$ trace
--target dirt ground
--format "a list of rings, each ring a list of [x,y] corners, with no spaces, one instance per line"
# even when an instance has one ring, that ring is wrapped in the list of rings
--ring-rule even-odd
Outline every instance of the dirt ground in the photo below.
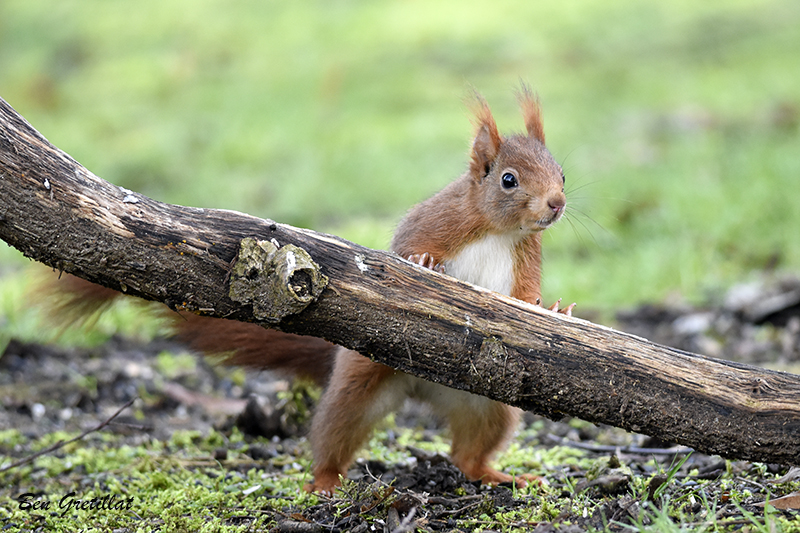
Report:
[[[166,338],[145,344],[118,338],[92,349],[69,349],[11,341],[0,358],[0,429],[16,428],[31,444],[0,449],[6,464],[29,455],[36,440],[58,430],[77,432],[90,430],[130,400],[141,397],[139,419],[126,410],[100,431],[114,433],[122,444],[138,445],[144,436],[166,441],[178,429],[229,431],[234,425],[247,435],[267,437],[251,443],[247,452],[256,465],[288,450],[309,453],[303,437],[305,426],[296,403],[286,401],[287,382],[266,372],[243,375],[187,355],[165,357],[164,353],[185,354],[184,347]],[[788,465],[764,465],[726,460],[694,453],[669,477],[666,472],[688,455],[681,447],[610,428],[567,420],[551,421],[527,414],[524,446],[547,448],[567,446],[582,450],[589,458],[603,458],[601,472],[589,472],[575,465],[559,468],[547,476],[550,497],[558,511],[548,519],[525,522],[511,520],[501,528],[516,527],[538,531],[626,530],[627,526],[646,526],[658,517],[641,513],[643,501],[667,497],[682,502],[680,523],[709,524],[709,508],[713,502],[714,523],[723,529],[754,528],[753,519],[764,516],[759,502],[796,492],[800,473]],[[366,458],[358,461],[347,476],[356,482],[351,489],[319,503],[276,516],[276,531],[368,531],[383,523],[385,531],[430,530],[473,530],[499,528],[496,522],[482,522],[490,509],[516,510],[529,506],[531,496],[519,496],[509,487],[484,487],[466,480],[444,455],[396,442],[413,460],[392,464]],[[738,286],[707,307],[697,308],[682,304],[645,306],[619,313],[615,327],[661,343],[712,356],[796,371],[800,362],[800,280],[787,278]],[[437,425],[412,404],[396,417],[397,425],[424,428],[423,435],[438,434]],[[791,508],[777,511],[780,517],[795,519],[798,513]],[[637,480],[646,480],[643,493],[632,489]]]

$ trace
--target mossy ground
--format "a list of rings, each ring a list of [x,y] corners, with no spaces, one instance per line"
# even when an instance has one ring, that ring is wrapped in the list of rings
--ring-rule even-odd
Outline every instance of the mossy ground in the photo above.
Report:
[[[800,476],[785,466],[730,461],[682,451],[637,435],[576,420],[553,422],[528,414],[516,437],[498,458],[498,467],[513,474],[530,473],[543,477],[544,484],[518,488],[512,486],[482,487],[465,479],[447,459],[448,438],[432,418],[412,404],[383,423],[359,455],[342,490],[331,497],[304,493],[303,486],[310,481],[310,450],[303,431],[315,393],[302,384],[292,387],[270,375],[216,367],[184,351],[180,345],[157,337],[150,341],[114,338],[98,345],[79,349],[11,341],[0,359],[0,424],[7,429],[0,431],[0,469],[105,422],[128,399],[138,397],[131,407],[100,430],[0,474],[0,526],[12,531],[411,531],[565,531],[731,531],[798,532],[797,511],[758,508],[759,503],[800,491]],[[249,397],[257,397],[265,412],[277,413],[271,437],[243,435],[241,414]],[[18,501],[26,493],[29,506]]]
[[[500,462],[542,474],[548,485],[517,489],[505,486],[479,489],[459,476],[450,465],[441,468],[454,479],[444,485],[430,468],[426,482],[403,488],[377,479],[364,461],[358,465],[354,478],[331,498],[307,494],[301,489],[308,480],[308,451],[303,442],[278,445],[270,440],[247,438],[236,432],[177,431],[168,442],[144,437],[135,445],[127,444],[131,437],[100,432],[2,475],[4,489],[0,498],[0,524],[15,531],[267,531],[282,524],[285,529],[341,531],[385,527],[394,508],[400,521],[413,511],[410,523],[420,531],[524,531],[546,526],[567,531],[737,531],[800,531],[793,513],[759,509],[752,504],[800,489],[798,480],[772,485],[779,476],[762,465],[726,462],[707,458],[690,459],[669,476],[670,462],[626,455],[621,466],[616,457],[563,447],[514,446]],[[1,434],[0,448],[14,457],[33,452],[66,435],[58,434],[33,442],[14,430]],[[417,455],[398,441],[417,442],[420,436],[404,428],[392,444],[394,461],[401,457],[407,463]],[[365,451],[374,467],[385,459],[386,432],[379,434]],[[275,451],[268,460],[253,460],[254,449]],[[407,469],[391,462],[384,464],[387,471]],[[27,492],[29,508],[18,500]],[[539,434],[533,426],[521,435]],[[95,497],[101,502],[93,507],[89,504]]]

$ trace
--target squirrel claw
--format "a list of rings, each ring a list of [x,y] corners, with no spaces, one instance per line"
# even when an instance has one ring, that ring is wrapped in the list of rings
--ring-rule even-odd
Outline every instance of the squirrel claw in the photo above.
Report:
[[[407,259],[411,262],[421,266],[425,268],[430,269],[443,274],[445,273],[444,265],[440,263],[435,263],[433,256],[426,252],[422,254],[414,254],[410,255]]]
[[[574,301],[573,303],[562,309],[558,311],[560,313],[571,317],[573,308],[577,305]]]
[[[568,316],[572,316],[572,309],[578,304],[573,303],[562,309],[559,309],[559,305],[561,301],[560,297],[555,303],[547,308],[550,310]]]

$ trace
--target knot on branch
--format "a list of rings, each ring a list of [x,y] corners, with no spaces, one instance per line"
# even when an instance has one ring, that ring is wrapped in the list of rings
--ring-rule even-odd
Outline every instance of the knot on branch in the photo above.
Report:
[[[280,322],[284,317],[301,312],[319,296],[328,283],[328,278],[321,273],[319,267],[305,250],[290,244],[279,248],[270,242],[245,237],[240,243],[240,249],[231,273],[229,295],[232,300],[244,304],[252,304],[254,316],[261,321],[274,324]]]

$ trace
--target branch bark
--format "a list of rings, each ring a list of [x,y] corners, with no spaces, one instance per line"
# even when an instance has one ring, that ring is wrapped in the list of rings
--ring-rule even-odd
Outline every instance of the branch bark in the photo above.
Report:
[[[353,349],[384,364],[430,380],[483,395],[554,418],[569,415],[650,435],[724,457],[800,465],[800,376],[689,354],[574,318],[568,318],[412,265],[390,253],[368,249],[344,240],[231,211],[191,208],[161,203],[101,180],[52,145],[0,98],[0,237],[32,259],[128,294],[166,303],[170,308],[265,325],[289,332],[317,336]]]

